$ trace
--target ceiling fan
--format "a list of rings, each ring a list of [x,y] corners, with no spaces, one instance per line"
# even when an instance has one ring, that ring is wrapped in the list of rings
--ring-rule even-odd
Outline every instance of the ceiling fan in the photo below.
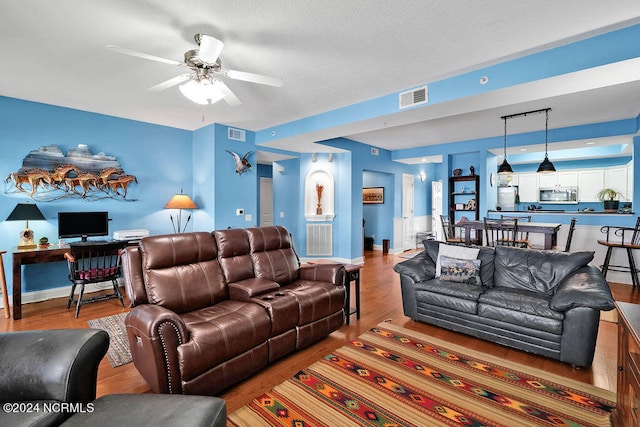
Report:
[[[113,45],[106,45],[107,50],[153,61],[189,68],[191,72],[180,75],[148,88],[147,91],[158,92],[180,84],[179,88],[183,95],[192,101],[203,105],[212,104],[222,99],[229,105],[234,106],[242,104],[238,98],[220,78],[220,77],[277,87],[281,87],[283,83],[281,79],[264,75],[241,71],[224,69],[220,57],[224,43],[214,37],[203,34],[196,34],[194,38],[199,47],[185,52],[183,62],[156,56]]]

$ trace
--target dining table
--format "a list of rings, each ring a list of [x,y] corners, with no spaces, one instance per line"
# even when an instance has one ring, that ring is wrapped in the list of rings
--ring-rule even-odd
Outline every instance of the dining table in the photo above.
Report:
[[[518,222],[517,228],[518,232],[527,233],[535,233],[544,234],[544,249],[551,249],[557,245],[557,235],[562,223],[526,222],[522,222]],[[454,226],[464,229],[465,244],[468,245],[472,244],[471,234],[471,230],[475,230],[476,239],[472,242],[482,246],[484,225],[484,221],[476,220],[466,220],[455,223]]]

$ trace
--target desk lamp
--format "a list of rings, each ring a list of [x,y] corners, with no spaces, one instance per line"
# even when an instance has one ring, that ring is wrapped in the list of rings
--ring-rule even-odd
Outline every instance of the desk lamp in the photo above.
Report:
[[[177,224],[174,222],[174,218],[172,214],[170,214],[170,217],[174,231],[174,232],[179,233],[184,232],[192,215],[189,215],[183,227],[181,225],[181,217],[183,209],[197,209],[197,206],[188,195],[183,194],[181,190],[181,194],[175,194],[164,207],[166,209],[178,209]]]
[[[34,243],[34,233],[29,227],[29,220],[46,220],[42,213],[36,205],[27,203],[18,203],[14,209],[7,218],[6,221],[14,221],[25,220],[26,222],[25,229],[20,232],[20,238],[18,246],[18,249],[33,249],[38,246]]]

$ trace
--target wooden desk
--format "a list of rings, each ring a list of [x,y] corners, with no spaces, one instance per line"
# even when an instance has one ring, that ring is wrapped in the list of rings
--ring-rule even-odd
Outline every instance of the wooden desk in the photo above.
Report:
[[[17,248],[13,248],[13,320],[21,319],[21,309],[22,265],[65,261],[64,254],[69,251],[69,246],[50,245],[48,249],[40,249],[20,250]]]
[[[518,222],[518,232],[531,233],[537,233],[544,234],[544,249],[552,249],[557,243],[557,234],[562,224],[558,223],[523,222]],[[463,228],[465,232],[465,243],[469,246],[471,243],[471,235],[470,230],[475,230],[477,239],[481,245],[483,237],[482,233],[484,229],[484,221],[473,220],[469,221],[459,222],[454,225],[457,227]]]

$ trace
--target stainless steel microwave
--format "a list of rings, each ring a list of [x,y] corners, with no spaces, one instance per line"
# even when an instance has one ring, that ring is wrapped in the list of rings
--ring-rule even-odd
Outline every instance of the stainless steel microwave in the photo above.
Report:
[[[548,188],[539,188],[539,203],[572,204],[577,204],[578,200],[577,195],[577,187],[552,187]]]

